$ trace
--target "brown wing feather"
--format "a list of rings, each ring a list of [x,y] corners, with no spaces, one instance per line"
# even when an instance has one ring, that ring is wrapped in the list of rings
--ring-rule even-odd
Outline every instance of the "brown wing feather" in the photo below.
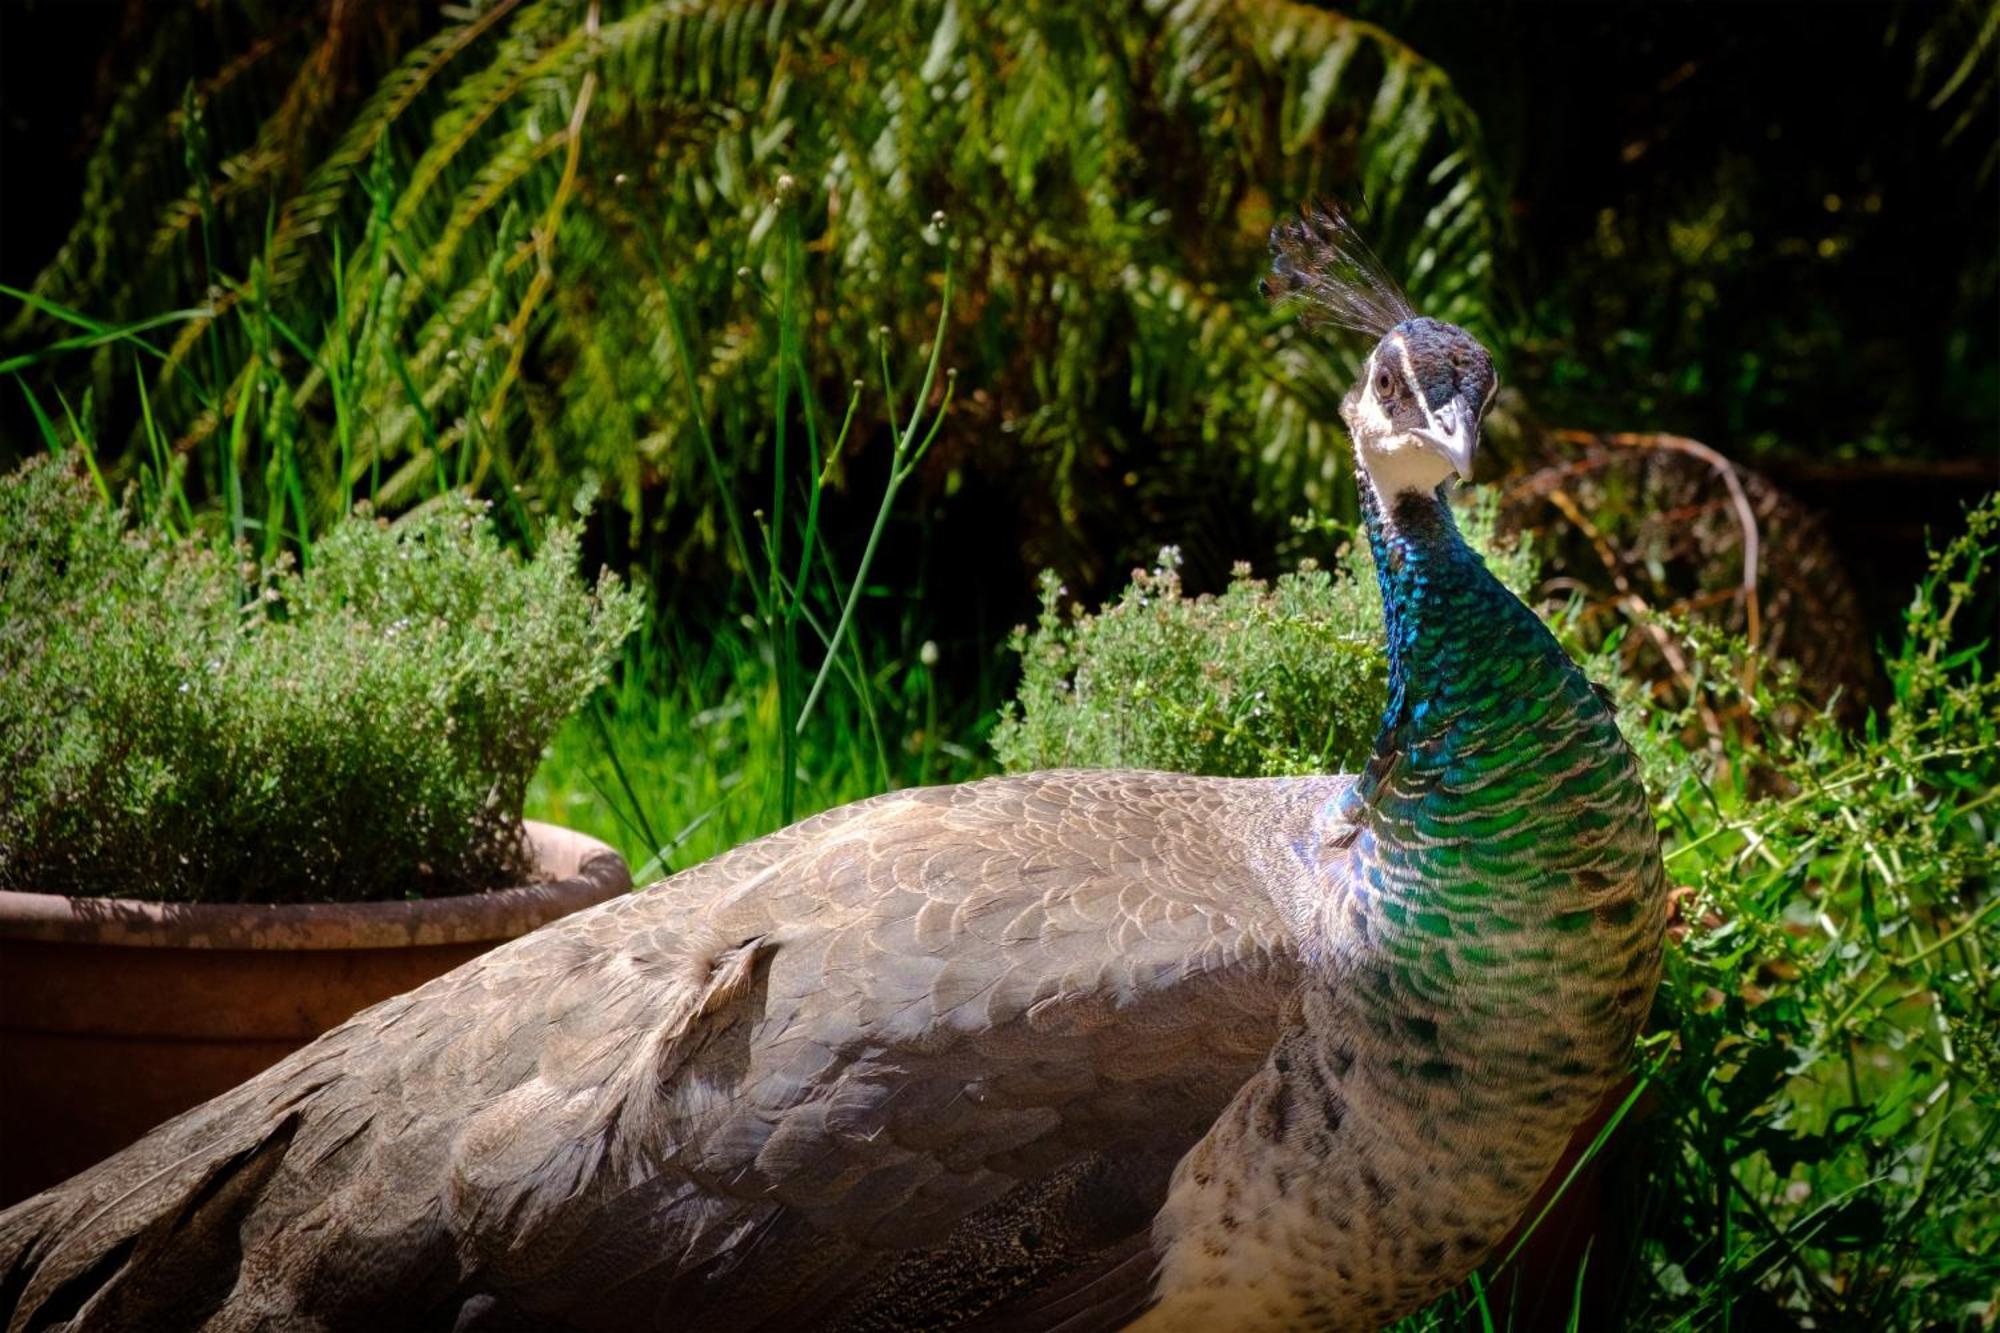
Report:
[[[1082,1278],[1143,1230],[1170,1168],[1269,1049],[1295,960],[1282,908],[1270,897],[1293,839],[1343,779],[1238,783],[1139,773],[1054,773],[889,795],[827,813],[623,899],[560,922],[364,1013],[244,1086],[175,1120],[116,1158],[0,1216],[0,1301],[14,1306],[8,1327],[266,1322],[391,1327],[424,1317],[545,1321],[561,1326],[781,1327],[921,1327],[986,1313],[1066,1275]],[[958,1275],[963,1246],[1013,1226],[1047,1224],[1070,1238],[985,1286]],[[1060,1187],[1094,1169],[1118,1189]]]

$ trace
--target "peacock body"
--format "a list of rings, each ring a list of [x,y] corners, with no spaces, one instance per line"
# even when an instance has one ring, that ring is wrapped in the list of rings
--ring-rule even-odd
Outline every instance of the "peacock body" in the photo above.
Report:
[[[1440,486],[1468,468],[1494,380],[1487,355],[1464,331],[1418,318],[1358,258],[1338,220],[1314,216],[1275,233],[1279,281],[1380,338],[1346,405],[1389,634],[1390,694],[1374,756],[1361,775],[1229,781],[1144,772],[1054,772],[893,794],[827,813],[511,944],[354,1018],[301,1052],[71,1181],[0,1214],[0,1304],[9,1328],[1324,1329],[1376,1328],[1461,1280],[1511,1227],[1573,1130],[1622,1072],[1657,979],[1665,902],[1656,835],[1635,765],[1604,702],[1529,610],[1503,589],[1459,536]]]
[[[1437,496],[1406,493],[1385,504],[1368,493],[1363,508],[1389,614],[1390,704],[1370,767],[1324,806],[1294,852],[1314,893],[1298,928],[1310,970],[1272,1055],[1181,1167],[1156,1229],[1175,1301],[1163,1300],[1143,1328],[1368,1328],[1415,1308],[1461,1278],[1512,1226],[1575,1127],[1623,1069],[1657,981],[1664,901],[1658,855],[1636,769],[1605,704],[1536,618],[1486,571]]]

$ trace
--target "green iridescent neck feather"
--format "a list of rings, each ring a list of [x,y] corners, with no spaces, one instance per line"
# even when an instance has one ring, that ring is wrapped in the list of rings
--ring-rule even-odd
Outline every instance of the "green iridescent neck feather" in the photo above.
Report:
[[[1466,544],[1442,495],[1404,492],[1383,503],[1366,482],[1360,488],[1365,527],[1378,572],[1389,662],[1388,698],[1373,757],[1357,786],[1357,798],[1373,799],[1392,772],[1416,762],[1425,769],[1447,768],[1474,749],[1484,751],[1528,741],[1507,701],[1526,684],[1556,701],[1605,713],[1586,680],[1538,618],[1491,574],[1480,555]]]
[[[1643,953],[1641,921],[1653,915],[1661,887],[1656,835],[1634,761],[1609,708],[1536,616],[1497,580],[1463,539],[1442,497],[1406,491],[1382,505],[1364,483],[1363,508],[1381,585],[1389,656],[1389,697],[1374,755],[1348,797],[1343,815],[1356,825],[1348,882],[1401,992],[1438,1000],[1484,983],[1509,991],[1588,979],[1608,997],[1633,987],[1635,957],[1596,938],[1594,928]]]

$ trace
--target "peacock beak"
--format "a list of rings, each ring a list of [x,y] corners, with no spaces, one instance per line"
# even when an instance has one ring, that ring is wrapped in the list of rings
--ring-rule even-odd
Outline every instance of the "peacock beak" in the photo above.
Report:
[[[1438,452],[1451,466],[1461,480],[1470,482],[1479,436],[1479,427],[1477,414],[1460,394],[1433,411],[1426,406],[1427,428],[1413,432]]]

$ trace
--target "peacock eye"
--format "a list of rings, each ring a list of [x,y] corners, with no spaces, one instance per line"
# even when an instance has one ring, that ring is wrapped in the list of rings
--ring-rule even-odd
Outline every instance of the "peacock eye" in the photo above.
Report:
[[[1375,392],[1378,399],[1386,399],[1391,394],[1393,387],[1393,379],[1389,372],[1385,369],[1377,372],[1375,383]]]

